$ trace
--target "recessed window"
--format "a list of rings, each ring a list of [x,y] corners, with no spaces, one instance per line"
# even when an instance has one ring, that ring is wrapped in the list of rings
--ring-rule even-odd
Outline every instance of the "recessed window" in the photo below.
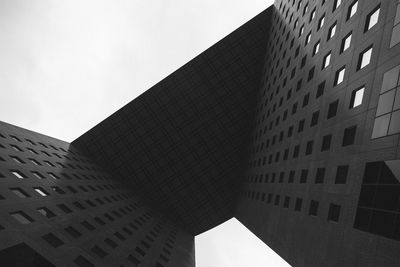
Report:
[[[315,142],[311,141],[308,141],[307,143],[306,150],[305,154],[308,155],[312,154],[313,147],[313,143]]]
[[[9,214],[20,223],[23,224],[28,224],[33,222],[34,220],[32,218],[22,211],[16,211],[18,212],[13,212]]]
[[[351,32],[347,34],[342,40],[341,44],[340,53],[343,53],[345,51],[351,46],[352,32]]]
[[[65,231],[73,237],[75,238],[79,238],[82,234],[77,230],[71,226],[70,226],[66,228],[65,227]]]
[[[87,209],[79,202],[77,201],[73,203],[73,205],[82,210]]]
[[[343,82],[345,73],[345,66],[343,66],[343,67],[336,71],[335,76],[334,84],[335,86],[338,85]]]
[[[41,165],[39,162],[34,159],[31,158],[29,159],[34,165],[39,166]]]
[[[308,171],[307,169],[303,169],[302,171],[301,169],[300,182],[301,183],[306,183],[307,181]]]
[[[31,196],[28,194],[23,190],[19,188],[10,188],[11,191],[16,195],[21,198],[27,198]]]
[[[335,35],[336,31],[337,23],[335,22],[329,29],[328,31],[328,35],[327,40],[329,40]]]
[[[334,12],[340,5],[341,3],[341,0],[334,0],[333,9]]]
[[[139,265],[140,263],[140,262],[137,258],[130,254],[129,253],[128,259],[129,261],[136,265]]]
[[[27,178],[24,174],[17,170],[11,170],[11,173],[19,179],[25,179]]]
[[[91,248],[91,251],[95,254],[101,258],[103,258],[109,254],[107,253],[103,250],[103,249],[98,246],[95,246]]]
[[[336,175],[335,180],[335,184],[344,184],[346,183],[349,167],[348,165],[341,165],[337,167]]]
[[[40,195],[44,197],[49,195],[49,193],[42,188],[40,187],[34,187],[33,189]]]
[[[325,168],[317,168],[315,179],[315,184],[322,184],[324,182],[325,172]]]
[[[350,127],[349,127],[344,130],[344,132],[342,146],[346,146],[351,145],[354,143],[356,134],[357,126],[355,125]]]
[[[325,86],[325,81],[322,82],[318,85],[316,94],[316,98],[318,98],[323,95]]]
[[[67,214],[72,212],[72,211],[69,207],[64,204],[59,204],[57,205],[63,212],[67,213]]]
[[[51,218],[56,216],[55,213],[52,212],[52,211],[45,207],[40,207],[42,208],[37,208],[37,211],[44,216],[48,218]]]
[[[40,173],[36,171],[32,171],[32,173],[36,178],[41,179],[45,179],[45,177]]]
[[[330,63],[331,57],[331,52],[332,51],[328,52],[329,53],[325,55],[323,59],[322,69],[324,69],[328,67]]]
[[[372,52],[372,46],[371,46],[365,50],[364,51],[360,53],[358,63],[357,69],[359,70],[363,68],[369,64],[371,60]]]
[[[56,186],[53,186],[51,187],[53,191],[57,192],[59,194],[65,194],[65,190],[64,192],[60,187]]]
[[[368,31],[369,30],[375,25],[378,23],[380,10],[380,5],[379,5],[375,8],[367,15],[365,25],[364,32]]]
[[[347,16],[347,20],[348,20],[352,17],[354,16],[357,11],[358,6],[358,2],[357,0],[352,3],[350,5],[348,9]]]
[[[311,22],[315,17],[316,12],[316,8],[315,8],[311,11],[310,16],[309,22]]]
[[[305,42],[305,46],[306,45],[310,42],[311,38],[311,32],[308,34],[307,34]]]
[[[362,87],[361,87],[352,91],[350,102],[350,104],[349,108],[354,108],[362,104],[363,97],[365,88],[364,86]]]
[[[313,51],[313,55],[317,54],[319,52],[320,46],[320,41],[318,41],[314,46]]]
[[[301,211],[302,205],[302,199],[300,198],[296,198],[295,207],[295,211]]]
[[[91,231],[95,230],[96,229],[93,225],[86,221],[83,221],[81,224],[87,229]]]
[[[309,215],[313,216],[317,216],[319,204],[320,203],[314,200],[311,200],[310,202]]]
[[[339,220],[341,206],[331,203],[329,207],[328,217],[328,221],[338,222]]]
[[[302,25],[299,30],[299,37],[303,34],[304,30],[304,25]]]
[[[336,116],[337,111],[339,102],[339,100],[337,100],[329,104],[328,112],[327,117],[327,119],[329,119],[335,116]]]
[[[108,238],[107,238],[103,241],[112,248],[115,248],[119,245],[112,240],[113,239]]]
[[[325,14],[323,14],[320,19],[319,18],[317,30],[321,29],[323,27],[325,20]]]
[[[18,147],[19,146],[13,145],[9,145],[16,151],[22,152],[23,150]]]
[[[321,151],[326,151],[330,149],[331,142],[332,136],[333,135],[327,135],[323,136],[323,137],[321,149]]]
[[[20,164],[24,164],[25,162],[20,159],[19,157],[15,156],[10,156],[14,161]]]
[[[47,234],[43,236],[42,235],[42,240],[43,239],[48,243],[55,248],[56,248],[64,244],[64,242],[58,238],[58,237],[51,233]]]
[[[290,201],[290,197],[286,196],[284,200],[284,208],[289,208]]]
[[[319,116],[319,111],[317,111],[313,113],[312,116],[310,126],[311,127],[315,126],[318,122]]]

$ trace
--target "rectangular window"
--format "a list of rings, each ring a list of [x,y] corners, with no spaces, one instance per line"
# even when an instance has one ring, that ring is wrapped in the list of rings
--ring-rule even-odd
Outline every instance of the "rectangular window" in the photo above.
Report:
[[[335,35],[336,31],[337,22],[336,24],[336,22],[329,28],[328,33],[327,41],[328,40],[329,40]]]
[[[342,40],[340,49],[340,53],[343,53],[345,51],[351,46],[352,32],[348,33]]]
[[[318,98],[323,95],[325,86],[325,81],[322,82],[318,85],[316,94],[316,98]]]
[[[320,19],[319,18],[317,30],[321,29],[323,27],[325,20],[325,14],[323,14]]]
[[[23,224],[29,224],[35,221],[32,218],[22,211],[16,211],[18,212],[13,212],[9,214],[20,223]]]
[[[350,5],[348,9],[347,16],[346,20],[348,20],[352,17],[354,16],[357,11],[358,6],[358,2],[357,0],[350,4]]]
[[[350,104],[349,109],[354,108],[362,104],[363,96],[365,88],[364,86],[362,87],[361,87],[352,91],[350,102]]]
[[[315,184],[322,184],[324,181],[325,172],[325,168],[317,168],[315,179]]]
[[[30,158],[29,160],[35,165],[40,166],[41,164],[37,161],[34,159]]]
[[[380,5],[379,5],[376,7],[367,15],[365,25],[364,32],[368,31],[369,30],[375,25],[378,23],[380,10]]]
[[[331,142],[332,136],[333,135],[327,135],[323,136],[323,137],[321,149],[321,151],[326,151],[330,149]]]
[[[301,183],[306,183],[307,181],[308,171],[307,169],[303,169],[302,171],[301,169],[300,182]]]
[[[359,70],[363,68],[369,64],[371,60],[372,52],[372,45],[365,50],[360,53],[358,63],[357,70]]]
[[[26,192],[19,188],[10,188],[11,191],[16,195],[21,198],[26,198],[30,197],[30,195],[26,193]]]
[[[58,237],[51,233],[47,234],[43,236],[42,235],[42,240],[43,239],[48,243],[55,248],[56,248],[64,244],[64,242],[58,238]]]
[[[305,42],[305,46],[306,45],[310,42],[311,38],[311,32],[308,34],[307,34]]]
[[[332,10],[333,13],[340,5],[341,3],[341,0],[334,0],[333,8],[333,12]]]
[[[337,167],[336,175],[335,180],[335,184],[344,184],[346,183],[349,167],[348,165],[341,165]]]
[[[103,241],[112,248],[116,248],[118,246],[117,243],[115,243],[112,239],[108,238],[107,238]]]
[[[313,51],[313,55],[317,54],[319,51],[320,45],[320,41],[316,41],[318,42],[314,45]]]
[[[309,215],[313,216],[317,216],[319,204],[320,203],[314,200],[311,200],[310,202]]]
[[[339,221],[340,212],[341,206],[331,203],[329,207],[328,217],[328,221],[337,222]]]
[[[44,197],[49,195],[50,194],[43,189],[44,188],[38,187],[34,187],[33,189],[40,195]]]
[[[42,208],[37,208],[37,211],[44,216],[48,218],[51,218],[56,216],[55,213],[52,212],[52,211],[45,207],[40,207]]]
[[[345,66],[343,66],[343,67],[336,71],[335,75],[334,86],[338,85],[343,82],[345,73]]]
[[[25,179],[27,178],[24,174],[17,170],[11,170],[11,173],[19,179]]]
[[[45,179],[45,177],[43,175],[36,171],[32,171],[32,173],[36,178],[41,179]]]
[[[354,126],[349,127],[344,130],[344,132],[342,146],[346,146],[351,145],[354,143],[356,134],[357,126],[358,125],[354,125]]]
[[[328,67],[330,63],[331,57],[331,52],[332,51],[328,52],[329,53],[325,55],[323,59],[322,69],[324,69]]]
[[[317,111],[313,113],[312,116],[310,126],[311,127],[315,126],[318,122],[319,116],[319,111]]]
[[[329,104],[328,112],[327,117],[327,119],[329,119],[335,116],[336,116],[337,111],[339,102],[339,100],[337,100]]]
[[[65,194],[65,190],[64,192],[60,187],[56,186],[53,186],[51,187],[53,191],[57,192],[59,194]]]
[[[295,211],[301,211],[302,203],[302,199],[300,198],[296,198],[295,207]]]
[[[69,207],[64,204],[59,204],[57,205],[63,212],[67,213],[67,214],[72,212],[72,211]]]
[[[74,227],[70,226],[66,228],[65,227],[65,231],[73,237],[76,238],[78,238],[83,235],[77,230]]]
[[[19,164],[24,164],[24,163],[21,159],[16,156],[10,156],[13,160]]]
[[[307,143],[306,150],[305,154],[308,155],[312,154],[313,147],[313,143],[315,142],[311,141],[308,141]]]
[[[103,258],[109,254],[107,253],[103,250],[103,249],[98,246],[95,246],[91,248],[91,251],[98,256],[98,257]]]

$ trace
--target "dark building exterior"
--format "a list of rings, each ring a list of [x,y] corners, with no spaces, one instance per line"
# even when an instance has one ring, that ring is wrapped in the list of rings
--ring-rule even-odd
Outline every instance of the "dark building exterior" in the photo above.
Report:
[[[400,44],[400,1],[278,0],[273,5],[71,143],[65,142],[4,123],[0,125],[0,261],[12,266],[14,261],[24,266],[194,266],[194,236],[212,228],[234,216],[293,266],[400,266]]]

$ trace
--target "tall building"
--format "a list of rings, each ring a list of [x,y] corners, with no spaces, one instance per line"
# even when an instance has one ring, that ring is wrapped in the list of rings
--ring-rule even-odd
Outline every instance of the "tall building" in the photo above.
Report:
[[[194,266],[194,236],[212,228],[234,216],[293,266],[400,266],[400,44],[400,1],[367,0],[344,1],[336,0],[277,0],[274,6],[267,9],[75,140],[71,144],[5,123],[0,124],[0,262],[12,266]]]

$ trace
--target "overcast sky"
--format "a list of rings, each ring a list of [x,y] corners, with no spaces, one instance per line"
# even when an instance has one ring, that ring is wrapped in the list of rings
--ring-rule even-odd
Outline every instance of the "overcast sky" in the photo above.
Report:
[[[81,0],[0,0],[0,120],[70,142],[98,123],[191,59],[272,4],[273,0],[140,0],[85,1]],[[281,266],[271,252],[262,255],[258,254],[269,249],[256,238],[236,221],[232,220],[196,239],[197,267],[274,266]],[[249,266],[249,257],[259,259]]]

